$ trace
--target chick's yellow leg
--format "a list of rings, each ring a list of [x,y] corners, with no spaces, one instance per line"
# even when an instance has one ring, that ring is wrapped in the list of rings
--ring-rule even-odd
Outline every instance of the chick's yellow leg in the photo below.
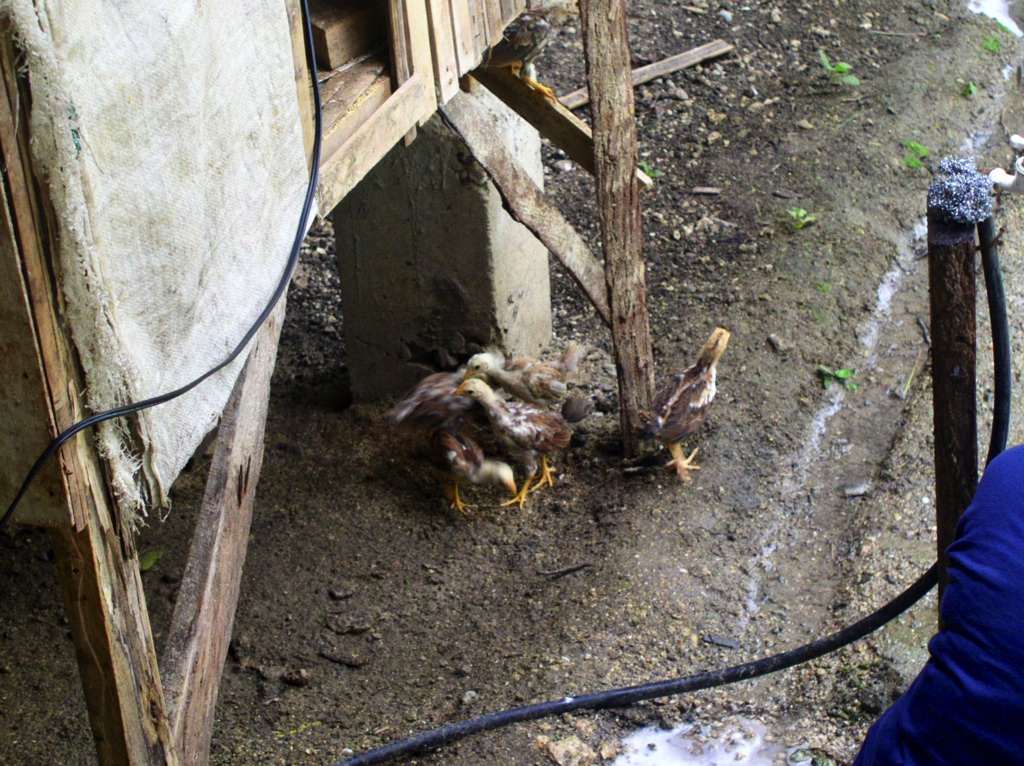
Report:
[[[476,508],[478,505],[462,503],[459,492],[459,486],[458,482],[454,482],[453,496],[451,500],[451,507],[456,508],[464,515],[467,515],[469,509]]]
[[[511,499],[501,504],[501,507],[517,504],[522,509],[528,493],[531,482],[535,477],[527,477],[518,493]]]
[[[531,78],[524,76],[519,78],[536,92],[549,99],[554,103],[558,103],[558,100],[552,89],[542,84]]]
[[[695,471],[700,470],[700,466],[693,465],[692,461],[699,450],[695,448],[688,457],[684,457],[682,447],[678,444],[673,444],[669,446],[669,451],[673,456],[673,460],[666,464],[666,468],[674,468],[681,479],[687,484],[691,483],[690,471]]]
[[[537,480],[531,491],[535,491],[545,484],[553,487],[553,478],[554,472],[552,468],[548,463],[545,456],[541,455],[541,472],[536,476]]]
[[[441,480],[442,487],[446,496],[450,503],[450,507],[458,509],[463,514],[467,514],[467,509],[475,508],[478,506],[463,503],[460,498],[458,481],[454,482],[446,480]]]

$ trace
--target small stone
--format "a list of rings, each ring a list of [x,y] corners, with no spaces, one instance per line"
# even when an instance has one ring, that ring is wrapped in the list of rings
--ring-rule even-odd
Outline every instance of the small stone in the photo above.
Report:
[[[461,704],[466,707],[471,707],[475,705],[479,699],[479,694],[473,690],[468,690],[462,695]]]
[[[741,646],[739,642],[729,638],[711,634],[705,635],[704,642],[730,649],[739,649]]]
[[[573,172],[575,169],[575,163],[567,159],[559,160],[554,163],[554,168],[560,172],[565,173]]]
[[[590,766],[596,762],[597,754],[577,736],[571,736],[561,740],[553,741],[545,736],[540,736],[536,741],[539,748],[551,761],[559,766]]]
[[[775,334],[773,332],[767,336],[767,341],[770,347],[777,353],[783,354],[787,352],[792,348],[792,344],[785,341]]]
[[[307,686],[310,680],[310,675],[306,669],[301,668],[289,670],[281,676],[281,680],[288,685],[299,688]]]
[[[870,482],[863,480],[859,480],[846,483],[841,488],[844,496],[849,498],[859,497],[868,494],[871,488]]]
[[[333,649],[324,649],[319,652],[320,656],[331,662],[353,668],[360,668],[367,664],[367,660],[359,655],[340,652]]]

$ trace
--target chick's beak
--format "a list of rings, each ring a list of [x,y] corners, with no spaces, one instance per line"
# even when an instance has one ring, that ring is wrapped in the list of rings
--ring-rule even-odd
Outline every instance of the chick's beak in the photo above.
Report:
[[[467,388],[468,382],[468,378],[463,380],[465,381],[457,387],[454,393],[456,395],[464,395]]]

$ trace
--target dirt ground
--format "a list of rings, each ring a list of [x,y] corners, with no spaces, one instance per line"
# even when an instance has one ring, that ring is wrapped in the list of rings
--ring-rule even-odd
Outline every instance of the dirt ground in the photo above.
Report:
[[[921,236],[930,172],[944,155],[977,154],[980,166],[1009,165],[1004,128],[1024,133],[1020,93],[1005,94],[1007,67],[1020,59],[1020,44],[990,21],[949,2],[636,0],[629,25],[636,66],[721,38],[735,44],[736,54],[637,88],[641,156],[658,178],[642,198],[651,324],[659,373],[681,369],[716,325],[732,330],[711,418],[695,442],[703,469],[687,487],[660,469],[660,460],[626,470],[619,455],[617,404],[609,335],[557,264],[552,267],[556,351],[572,338],[590,345],[578,389],[595,402],[595,413],[578,426],[555,487],[532,496],[524,511],[492,507],[502,498],[486,489],[469,490],[485,506],[468,518],[449,509],[425,466],[409,462],[385,418],[387,404],[352,406],[348,396],[341,305],[329,226],[314,232],[291,292],[267,430],[267,449],[232,644],[221,691],[211,755],[217,764],[323,764],[452,721],[527,703],[685,675],[789,649],[860,618],[910,584],[934,560],[926,271]],[[811,745],[850,760],[868,726],[917,671],[935,618],[933,595],[887,630],[824,659],[759,680],[612,711],[571,715],[485,734],[411,762],[460,766],[604,762],[615,756],[621,737],[642,725],[692,723],[703,737],[739,716],[765,724],[779,746]],[[87,764],[95,761],[69,634],[45,532],[15,528],[0,538],[0,763]],[[179,480],[167,520],[152,519],[140,536],[139,549],[166,553],[144,576],[158,646],[168,623],[208,463],[204,457]],[[548,191],[587,240],[599,242],[592,180],[549,147],[545,149]],[[543,79],[564,94],[584,83],[579,19],[568,19],[539,63]],[[1011,296],[1020,296],[1019,204],[1009,199],[999,209],[1008,232],[1004,258]],[[857,390],[824,389],[817,366],[856,369]],[[851,65],[857,87],[828,76],[818,52]],[[1015,348],[1024,346],[1021,298],[1011,298]],[[991,385],[981,384],[982,439],[990,415]],[[909,167],[909,140],[929,150],[920,168]],[[789,211],[798,207],[817,220],[799,229]],[[1023,437],[1018,415],[1010,441]]]

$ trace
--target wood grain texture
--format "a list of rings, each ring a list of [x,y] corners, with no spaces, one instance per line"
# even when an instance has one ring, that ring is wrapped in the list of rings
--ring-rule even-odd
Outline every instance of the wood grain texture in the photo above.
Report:
[[[491,124],[489,116],[477,108],[473,98],[463,97],[453,99],[440,110],[444,119],[464,140],[475,158],[484,167],[502,198],[503,205],[515,219],[531,230],[563,265],[591,302],[606,324],[610,322],[611,315],[601,266],[585,242],[517,161]]]
[[[230,641],[250,529],[255,492],[262,465],[265,424],[272,375],[285,308],[283,299],[256,336],[255,344],[224,411],[203,500],[178,594],[162,662],[163,678],[173,740],[184,764],[202,766],[209,762],[209,749],[221,676]]]
[[[620,396],[620,417],[625,455],[632,458],[640,450],[640,414],[649,409],[654,385],[653,353],[649,325],[642,246],[639,188],[635,173],[638,155],[625,2],[621,0],[580,0],[585,56],[592,107],[599,218],[605,257],[605,274],[612,318],[611,324]]]

